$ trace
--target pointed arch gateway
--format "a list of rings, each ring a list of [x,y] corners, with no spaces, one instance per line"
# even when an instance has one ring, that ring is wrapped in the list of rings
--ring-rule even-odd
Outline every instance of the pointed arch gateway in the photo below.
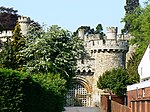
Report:
[[[73,78],[73,81],[71,87],[68,92],[66,98],[67,96],[66,105],[67,106],[90,106],[91,104],[91,91],[92,93],[91,87],[86,79],[80,76],[77,76]]]

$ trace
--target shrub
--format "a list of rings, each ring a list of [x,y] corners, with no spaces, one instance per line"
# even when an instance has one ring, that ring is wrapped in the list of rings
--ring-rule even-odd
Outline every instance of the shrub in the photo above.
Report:
[[[98,79],[97,85],[99,89],[104,89],[108,91],[106,92],[113,93],[118,96],[124,96],[124,95],[126,92],[126,88],[128,84],[127,82],[128,82],[127,74],[125,70],[123,68],[119,68],[117,69],[113,69],[110,71],[106,71],[105,74],[104,72],[102,76],[99,76],[99,81]]]
[[[8,69],[4,69],[0,68],[0,93],[0,111],[3,112],[61,112],[63,108],[64,103],[65,83],[66,83],[65,80],[61,79],[59,75],[45,74],[46,75],[41,74],[29,76],[28,74],[19,72],[12,70]]]
[[[21,73],[11,70],[5,69],[0,69],[0,86],[1,84],[0,89],[0,111],[3,112],[9,111],[13,112],[14,111],[18,112],[21,111],[23,99],[23,90],[22,86],[24,75],[25,74]]]

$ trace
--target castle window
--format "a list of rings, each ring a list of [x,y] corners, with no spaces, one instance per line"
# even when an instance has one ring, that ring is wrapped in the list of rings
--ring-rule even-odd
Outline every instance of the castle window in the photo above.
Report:
[[[82,59],[81,62],[81,64],[84,64],[84,59]]]
[[[81,74],[85,75],[86,74],[86,70],[83,70],[83,73]]]
[[[77,70],[77,75],[79,75],[80,74],[80,70]]]
[[[87,74],[90,75],[91,75],[91,69],[90,71],[89,69]]]
[[[92,41],[93,43],[92,43],[94,47],[94,42],[95,41]]]

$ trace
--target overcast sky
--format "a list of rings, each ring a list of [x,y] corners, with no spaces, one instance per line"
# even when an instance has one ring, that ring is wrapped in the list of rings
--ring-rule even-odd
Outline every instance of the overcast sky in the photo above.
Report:
[[[91,28],[95,28],[97,24],[101,23],[105,32],[106,27],[110,26],[114,26],[119,27],[119,31],[122,27],[123,29],[124,24],[119,22],[122,20],[120,19],[124,17],[125,10],[124,12],[124,10],[125,0],[0,0],[0,5],[3,6],[8,7],[12,7],[17,10],[18,10],[18,14],[26,16],[28,16],[32,19],[40,23],[40,24],[44,23],[48,26],[55,24],[59,25],[60,26],[65,29],[67,29],[73,32],[74,31],[79,27],[82,25],[89,26],[91,26]],[[140,0],[141,4],[142,3],[148,0]]]

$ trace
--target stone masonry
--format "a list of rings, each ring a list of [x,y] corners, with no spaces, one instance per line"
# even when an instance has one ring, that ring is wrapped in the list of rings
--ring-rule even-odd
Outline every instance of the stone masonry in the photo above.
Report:
[[[77,63],[77,75],[75,78],[79,83],[85,87],[87,91],[87,95],[86,100],[87,98],[86,105],[83,106],[87,106],[91,107],[100,105],[100,98],[101,94],[104,94],[104,91],[97,88],[97,83],[99,76],[103,74],[106,70],[110,70],[114,68],[122,67],[125,68],[126,60],[126,54],[128,50],[128,41],[121,38],[118,38],[117,33],[117,28],[115,27],[108,27],[106,36],[103,37],[99,34],[89,34],[83,29],[79,29],[78,31],[78,35],[84,42],[85,49],[87,53],[84,57],[79,59]]]

